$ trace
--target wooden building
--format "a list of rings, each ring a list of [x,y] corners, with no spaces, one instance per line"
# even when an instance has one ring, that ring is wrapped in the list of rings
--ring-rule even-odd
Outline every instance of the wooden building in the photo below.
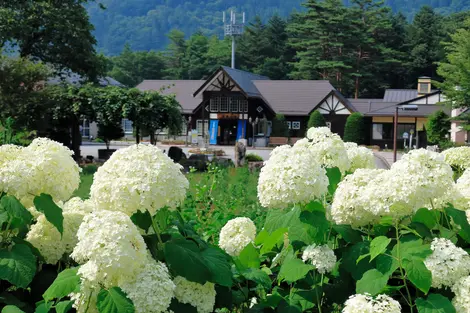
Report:
[[[142,90],[160,90],[164,93],[175,94],[182,107],[182,113],[188,122],[188,131],[195,128],[200,136],[208,136],[210,144],[233,145],[239,138],[254,139],[258,146],[267,145],[272,131],[272,122],[277,113],[285,116],[292,137],[304,137],[309,116],[315,109],[323,114],[329,127],[343,137],[347,117],[355,111],[363,114],[368,125],[367,144],[391,148],[393,144],[393,117],[396,107],[403,104],[415,104],[419,107],[417,111],[400,112],[398,122],[399,140],[403,133],[412,131],[419,137],[416,144],[423,147],[426,143],[425,124],[428,115],[442,107],[437,104],[441,101],[441,91],[431,90],[431,80],[426,77],[420,78],[417,90],[386,90],[384,99],[347,99],[326,80],[291,80],[287,81],[271,80],[267,77],[227,67],[221,67],[206,80],[146,80],[136,87]],[[259,121],[254,126],[249,121]]]

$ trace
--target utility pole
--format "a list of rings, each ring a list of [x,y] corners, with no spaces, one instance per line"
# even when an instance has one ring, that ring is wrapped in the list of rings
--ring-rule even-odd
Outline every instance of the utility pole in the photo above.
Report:
[[[237,24],[236,18],[236,14],[233,10],[230,13],[230,21],[227,21],[225,12],[223,12],[224,32],[225,37],[232,37],[231,65],[232,69],[235,69],[236,63],[235,61],[236,57],[236,38],[242,35],[244,30],[245,20],[245,13],[242,14],[242,23]]]

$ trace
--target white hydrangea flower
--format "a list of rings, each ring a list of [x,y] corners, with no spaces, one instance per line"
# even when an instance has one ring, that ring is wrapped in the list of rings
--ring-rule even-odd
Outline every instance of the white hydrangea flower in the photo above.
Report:
[[[345,313],[401,313],[401,308],[399,302],[388,296],[383,294],[379,295],[374,298],[367,294],[357,294],[352,296],[345,302],[345,306],[342,312]]]
[[[214,307],[215,303],[216,292],[213,283],[207,282],[203,285],[193,282],[191,282],[180,276],[179,276],[174,279],[174,284],[176,285],[175,294],[176,299],[181,303],[189,304],[193,306],[197,309],[198,313],[208,313],[212,312]]]
[[[85,280],[81,277],[80,292],[76,293],[72,293],[69,295],[70,299],[74,302],[72,306],[76,311],[78,313],[99,313],[97,306],[97,296],[101,288],[97,284],[93,284],[92,282]]]
[[[455,246],[450,240],[443,238],[434,238],[431,245],[433,253],[426,258],[424,262],[426,266],[432,273],[432,287],[438,288],[445,287],[451,287],[461,278],[470,275],[470,255],[463,249]]]
[[[261,204],[267,208],[285,208],[294,204],[307,203],[321,196],[327,192],[329,182],[326,174],[326,170],[319,165],[314,154],[308,149],[292,147],[286,145],[274,149],[269,160],[265,162],[265,166],[261,170],[258,185],[258,197]]]
[[[461,278],[452,288],[453,293],[454,292],[455,296],[452,301],[453,306],[456,310],[456,313],[470,313],[470,276]]]
[[[307,138],[298,141],[295,145],[302,146],[306,145],[316,156],[316,157],[322,165],[328,168],[338,167],[343,174],[351,167],[345,145],[340,136],[334,133],[327,127],[320,127],[318,128],[310,128],[307,132]]]
[[[358,227],[374,223],[379,220],[381,215],[387,212],[378,211],[376,206],[370,204],[370,198],[367,193],[367,189],[372,187],[371,182],[380,177],[380,175],[387,171],[380,169],[358,169],[353,174],[346,176],[344,180],[340,182],[334,196],[331,208],[331,219],[337,224],[348,224],[354,227]]]
[[[461,170],[465,170],[470,167],[470,147],[466,147],[464,146],[462,147],[451,148],[441,152],[444,156],[445,160],[446,163],[455,168],[457,168]]]
[[[140,144],[116,151],[106,163],[98,169],[94,176],[94,180],[90,193],[92,199],[99,210],[121,211],[130,216],[139,210],[148,210],[153,215],[160,209],[167,206],[171,209],[180,205],[185,198],[189,183],[181,171],[181,165],[175,163],[159,149],[155,146]]]
[[[322,245],[318,246],[314,244],[306,247],[302,255],[302,259],[304,263],[307,262],[311,263],[317,270],[321,274],[328,273],[332,271],[336,263],[337,259],[335,255],[333,250],[326,245]]]
[[[238,256],[240,253],[249,243],[254,242],[256,235],[256,227],[253,222],[249,218],[243,217],[238,217],[227,222],[221,230],[220,233],[219,244],[220,248],[232,256]]]
[[[376,169],[375,158],[373,151],[365,147],[360,147],[355,143],[349,142],[344,143],[347,150],[347,154],[350,161],[351,165],[348,171],[353,173],[357,169]]]
[[[64,229],[62,238],[57,228],[50,223],[43,214],[38,212],[37,222],[32,226],[26,237],[27,241],[37,248],[48,264],[55,264],[61,259],[63,255],[71,253],[78,241],[77,232],[83,220],[83,217],[90,211],[85,202],[78,198],[74,198],[64,204],[60,203],[58,204],[63,207],[63,215],[64,219],[63,223]]]
[[[43,193],[51,195],[54,200],[59,201],[67,201],[78,187],[80,182],[80,169],[77,163],[72,158],[73,153],[71,150],[59,143],[46,138],[36,138],[29,146],[22,149],[15,159],[8,162],[8,166],[4,166],[0,167],[0,184],[5,192],[13,195],[22,201],[25,207],[31,207],[34,197]]]
[[[465,213],[466,211],[466,215],[468,223],[470,224],[470,210],[466,210]]]
[[[102,210],[86,215],[77,233],[78,239],[78,243],[75,247],[71,256],[75,261],[83,265],[79,268],[79,273],[83,278],[92,282],[98,282],[106,287],[116,286],[123,282],[133,279],[139,272],[142,264],[146,262],[147,255],[145,243],[137,228],[132,222],[128,216],[121,212]]]
[[[11,144],[6,144],[4,145],[0,145],[0,168],[9,164],[7,163],[15,159],[21,154],[22,148],[23,147]]]
[[[456,192],[459,196],[458,200],[454,202],[454,205],[458,208],[464,210],[470,209],[470,169],[467,169],[457,181],[455,186]]]
[[[132,301],[135,307],[135,313],[157,313],[166,312],[174,295],[175,285],[171,279],[167,268],[165,264],[156,261],[150,256],[148,256],[147,261],[140,273],[132,281],[124,282],[120,287]]]

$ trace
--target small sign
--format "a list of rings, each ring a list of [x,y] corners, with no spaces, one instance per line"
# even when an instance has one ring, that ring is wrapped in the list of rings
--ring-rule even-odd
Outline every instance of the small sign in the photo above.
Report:
[[[191,132],[191,143],[194,144],[198,144],[198,133],[197,129],[193,129]]]
[[[408,139],[409,138],[409,134],[406,132],[404,132],[402,136],[404,139]]]
[[[217,119],[239,119],[239,114],[235,113],[219,113],[217,117],[219,118]]]

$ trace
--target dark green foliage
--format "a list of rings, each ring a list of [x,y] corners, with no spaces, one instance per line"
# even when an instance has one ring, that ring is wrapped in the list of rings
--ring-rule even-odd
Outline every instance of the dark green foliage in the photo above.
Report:
[[[446,136],[448,136],[451,128],[451,123],[450,118],[443,110],[438,110],[430,115],[427,122],[426,127],[427,136],[429,143],[438,144],[447,140]]]
[[[326,122],[322,114],[318,111],[315,111],[310,114],[310,115],[308,123],[308,128],[317,127],[324,127],[326,126]]]
[[[272,123],[272,131],[271,136],[274,137],[285,137],[289,136],[289,131],[287,123],[283,114],[277,114]]]
[[[108,150],[109,150],[110,142],[112,140],[116,140],[121,138],[124,137],[124,132],[120,123],[118,124],[105,124],[99,123],[98,126],[98,131],[97,136],[104,141]]]
[[[361,113],[355,112],[350,115],[347,119],[344,132],[344,138],[343,138],[345,142],[353,142],[359,144],[365,144],[365,131],[364,118]]]
[[[245,158],[246,162],[262,162],[263,160],[263,158],[258,155],[253,153],[248,153],[250,154],[246,154]]]

